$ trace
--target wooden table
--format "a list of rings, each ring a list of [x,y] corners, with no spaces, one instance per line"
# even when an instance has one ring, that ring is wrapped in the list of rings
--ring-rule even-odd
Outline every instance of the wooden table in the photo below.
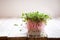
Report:
[[[60,40],[60,38],[33,38],[21,37],[7,37],[3,36],[5,37],[0,37],[0,40]]]
[[[45,38],[33,38],[21,37],[9,37],[8,40],[47,40],[47,38],[43,37]]]
[[[2,36],[4,37],[0,37],[0,40],[7,40],[7,36]]]

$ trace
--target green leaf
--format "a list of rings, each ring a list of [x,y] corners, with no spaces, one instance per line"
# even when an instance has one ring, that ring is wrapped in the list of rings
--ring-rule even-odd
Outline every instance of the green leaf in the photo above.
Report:
[[[14,26],[18,26],[18,24],[14,24]]]
[[[41,21],[45,21],[50,18],[47,14],[45,14],[37,11],[35,12],[30,12],[22,14],[22,19],[23,17],[26,21],[31,20],[37,22]]]

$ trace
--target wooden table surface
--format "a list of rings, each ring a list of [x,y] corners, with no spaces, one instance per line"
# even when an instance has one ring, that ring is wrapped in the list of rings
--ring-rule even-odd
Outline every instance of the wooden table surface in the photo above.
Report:
[[[47,37],[41,38],[33,38],[21,37],[0,37],[0,40],[60,40],[60,38],[45,38]]]
[[[14,38],[8,38],[8,40],[47,40],[47,38],[33,38],[21,37],[16,37]]]

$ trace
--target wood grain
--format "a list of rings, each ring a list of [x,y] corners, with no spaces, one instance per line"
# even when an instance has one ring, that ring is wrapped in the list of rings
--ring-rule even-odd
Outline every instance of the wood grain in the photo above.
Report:
[[[0,37],[0,40],[7,40],[7,37],[5,35],[4,37]]]
[[[60,40],[60,38],[33,38],[21,37],[0,37],[0,40]]]

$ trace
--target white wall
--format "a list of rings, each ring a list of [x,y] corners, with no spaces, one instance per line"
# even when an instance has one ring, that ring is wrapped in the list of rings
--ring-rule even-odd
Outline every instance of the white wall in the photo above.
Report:
[[[8,17],[19,17],[20,16],[22,12],[27,12],[36,11],[40,11],[46,13],[47,13],[52,16],[55,17],[59,17],[60,15],[60,11],[59,7],[60,3],[60,0],[0,0],[0,18],[4,17],[2,18],[6,17],[10,18]]]

